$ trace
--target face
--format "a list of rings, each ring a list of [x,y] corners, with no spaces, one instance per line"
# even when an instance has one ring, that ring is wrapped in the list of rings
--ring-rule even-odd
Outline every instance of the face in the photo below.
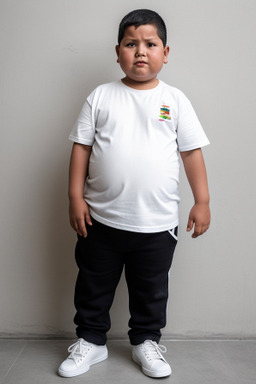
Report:
[[[118,46],[116,46],[116,51],[120,65],[126,76],[123,80],[124,83],[134,88],[141,89],[148,89],[153,88],[158,84],[157,75],[162,68],[163,64],[167,62],[169,51],[169,46],[164,47],[162,40],[159,37],[157,33],[157,29],[154,25],[146,24],[147,25],[142,25],[137,28],[133,26],[128,27],[125,31],[124,37]]]

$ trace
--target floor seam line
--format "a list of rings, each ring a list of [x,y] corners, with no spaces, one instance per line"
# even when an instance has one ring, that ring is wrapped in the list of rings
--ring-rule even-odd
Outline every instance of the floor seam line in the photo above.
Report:
[[[16,358],[12,364],[9,368],[7,372],[4,376],[1,382],[0,383],[0,384],[4,384],[5,379],[6,379],[13,368],[17,361],[20,357],[23,352],[27,346],[28,344],[28,340],[24,345],[23,347]]]

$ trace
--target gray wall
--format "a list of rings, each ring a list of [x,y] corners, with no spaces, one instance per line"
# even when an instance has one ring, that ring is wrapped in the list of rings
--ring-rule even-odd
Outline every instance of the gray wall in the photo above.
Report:
[[[170,59],[159,78],[183,90],[191,100],[209,137],[212,145],[204,150],[208,171],[211,194],[212,222],[211,230],[201,238],[194,240],[185,231],[188,212],[193,202],[189,187],[182,170],[180,190],[182,201],[180,207],[180,241],[175,255],[170,282],[170,299],[168,309],[168,325],[164,331],[165,337],[203,337],[208,336],[245,337],[256,336],[255,180],[254,157],[255,130],[256,4],[255,0],[210,0],[142,1],[129,0],[125,5],[122,1],[48,0],[2,0],[0,4],[1,78],[1,137],[0,164],[1,168],[0,287],[0,335],[5,336],[74,336],[73,315],[73,292],[77,270],[73,254],[76,237],[68,223],[67,176],[71,143],[66,139],[88,93],[98,84],[118,79],[123,75],[116,62],[114,48],[119,20],[131,9],[146,7],[158,11],[166,21],[169,33]],[[124,280],[121,280],[112,310],[112,337],[125,337],[127,332],[128,298]]]

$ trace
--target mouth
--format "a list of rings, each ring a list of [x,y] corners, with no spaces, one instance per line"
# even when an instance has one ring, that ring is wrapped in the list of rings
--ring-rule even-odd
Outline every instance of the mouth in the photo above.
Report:
[[[141,67],[147,65],[147,62],[139,60],[140,61],[136,61],[135,64],[137,66]]]

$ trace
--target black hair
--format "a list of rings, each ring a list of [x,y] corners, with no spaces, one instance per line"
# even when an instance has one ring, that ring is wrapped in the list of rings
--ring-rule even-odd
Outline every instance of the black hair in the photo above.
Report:
[[[167,41],[167,33],[166,26],[163,20],[159,14],[154,11],[146,9],[137,9],[127,14],[121,21],[119,26],[118,39],[118,43],[119,45],[124,36],[125,30],[130,26],[134,26],[137,28],[142,25],[149,24],[153,25],[157,28],[157,32],[159,37],[162,41],[165,48]]]

